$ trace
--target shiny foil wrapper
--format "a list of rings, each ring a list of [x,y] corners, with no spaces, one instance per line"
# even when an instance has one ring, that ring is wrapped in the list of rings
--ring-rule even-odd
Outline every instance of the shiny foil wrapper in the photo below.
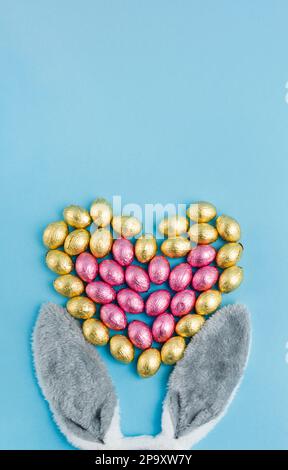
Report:
[[[189,207],[187,211],[187,216],[193,221],[199,223],[205,223],[210,221],[215,217],[217,213],[216,208],[213,204],[203,201],[199,201],[201,202],[192,203]]]
[[[132,238],[139,234],[141,232],[142,226],[140,222],[136,217],[132,216],[128,216],[122,215],[124,216],[114,216],[112,220],[112,226],[114,231],[122,236],[122,237],[127,238]]]
[[[105,227],[110,224],[110,223],[112,219],[112,208],[110,204],[106,199],[102,198],[97,198],[92,204],[90,210],[90,214],[96,226],[101,227],[99,228]]]
[[[175,258],[179,258],[185,256],[191,249],[191,244],[190,242],[187,238],[179,236],[177,237],[169,238],[165,240],[164,241],[161,246],[161,252],[168,257]]]
[[[103,281],[112,286],[118,286],[124,283],[125,279],[125,277],[123,267],[118,264],[115,260],[108,259],[102,261],[99,266],[99,274]]]
[[[230,242],[236,242],[240,239],[241,235],[241,229],[239,224],[235,219],[231,217],[226,215],[223,215],[216,218],[216,227],[219,234],[223,240]]]
[[[66,238],[64,244],[64,249],[67,254],[71,256],[75,256],[78,255],[86,250],[89,244],[90,237],[90,233],[87,230],[83,229],[76,229],[69,233],[69,234]]]
[[[195,273],[192,281],[192,285],[195,290],[200,291],[205,291],[211,289],[218,279],[219,273],[217,268],[212,266],[208,266],[200,268],[196,273]]]
[[[150,294],[146,301],[146,305],[145,306],[147,315],[152,316],[156,316],[166,311],[170,305],[171,295],[169,291],[164,289],[162,289],[154,292]]]
[[[169,285],[171,289],[177,292],[184,290],[191,282],[193,273],[192,272],[191,266],[187,263],[180,263],[172,269],[172,270],[169,277]]]
[[[200,294],[196,301],[195,308],[197,314],[202,315],[208,315],[212,313],[217,310],[217,309],[220,305],[222,300],[222,296],[220,291],[214,290],[211,289]]]
[[[161,350],[161,358],[163,363],[169,365],[173,365],[180,360],[183,356],[185,351],[186,345],[184,338],[180,336],[174,336],[164,343]]]
[[[51,223],[45,228],[45,229],[43,233],[43,242],[46,247],[52,250],[57,248],[63,245],[66,238],[68,234],[68,228],[67,224],[63,221],[59,221]]]
[[[123,238],[119,238],[114,241],[112,249],[112,253],[115,260],[123,267],[128,266],[133,262],[134,256],[134,247],[132,243],[130,241]]]
[[[133,265],[134,266],[129,266],[126,268],[125,275],[125,279],[128,286],[132,289],[137,292],[145,292],[149,290],[150,286],[150,281],[149,277],[147,273],[143,268],[139,266]]]
[[[139,357],[137,363],[137,371],[139,375],[143,378],[148,378],[156,374],[160,367],[161,363],[161,357],[160,353],[157,349],[153,348],[149,348],[142,352]]]
[[[95,302],[101,304],[106,304],[110,303],[115,300],[116,296],[116,293],[114,289],[108,284],[102,281],[96,281],[89,283],[86,287],[86,293],[89,298],[90,298]]]
[[[193,267],[195,267],[200,268],[208,265],[213,262],[216,256],[216,250],[213,246],[207,245],[199,245],[197,246],[192,248],[190,252],[187,257],[187,262]]]
[[[243,247],[241,243],[232,242],[224,244],[219,250],[218,250],[216,258],[216,265],[223,269],[230,267],[236,264],[240,259],[242,255],[243,251]]]
[[[186,289],[180,292],[179,292],[172,297],[170,308],[173,315],[179,317],[180,317],[187,314],[191,312],[195,304],[196,298],[195,292],[191,290]]]
[[[144,302],[141,296],[136,292],[131,289],[127,288],[125,288],[118,291],[117,297],[117,301],[119,305],[125,312],[135,314],[142,313],[144,310]]]
[[[151,330],[147,324],[142,321],[135,320],[135,321],[130,322],[128,326],[128,336],[130,340],[134,345],[140,349],[146,349],[151,347],[153,339]]]
[[[76,276],[70,274],[66,274],[66,275],[59,276],[59,277],[55,279],[53,284],[56,291],[62,295],[66,297],[73,297],[78,296],[82,294],[84,290],[84,285],[81,279],[80,279]]]
[[[91,224],[91,219],[88,211],[85,209],[77,205],[70,205],[64,209],[63,214],[65,222],[72,227],[77,228],[84,228]]]
[[[104,324],[108,327],[113,330],[122,330],[126,328],[127,324],[127,320],[125,312],[118,306],[115,304],[109,303],[111,304],[102,305],[100,311],[100,318]]]
[[[194,336],[201,329],[205,322],[205,320],[203,316],[196,314],[190,314],[183,316],[178,322],[175,330],[178,335],[186,338]]]
[[[218,237],[218,233],[214,226],[211,225],[207,223],[196,223],[192,225],[191,226],[188,233],[191,241],[197,244],[204,245],[210,244],[216,241]]]
[[[90,343],[94,345],[103,346],[107,344],[109,340],[109,332],[107,327],[99,320],[92,318],[89,319],[84,321],[82,327],[83,333],[86,340]]]
[[[148,263],[155,255],[157,251],[157,245],[156,240],[152,234],[145,234],[137,239],[135,245],[135,254],[138,261],[142,263]]]
[[[228,293],[234,290],[239,287],[243,279],[243,270],[241,267],[237,266],[231,266],[233,267],[226,268],[222,273],[220,276],[219,281],[219,287],[220,291],[224,293]]]
[[[155,319],[152,326],[152,331],[153,339],[157,342],[162,343],[166,341],[173,335],[175,327],[175,321],[173,315],[169,313],[165,313],[158,315]]]
[[[155,256],[150,262],[148,268],[148,273],[151,281],[155,284],[160,285],[165,282],[166,282],[169,276],[170,272],[170,265],[167,259],[163,256]]]
[[[73,262],[70,256],[62,251],[58,250],[54,249],[56,250],[51,250],[47,253],[45,261],[49,269],[56,273],[60,275],[69,274],[73,269]]]
[[[134,349],[133,345],[129,339],[126,336],[117,334],[118,335],[113,336],[110,341],[110,351],[112,356],[117,360],[123,363],[127,364],[133,361],[134,357]]]
[[[112,240],[112,235],[108,229],[103,228],[99,228],[91,235],[90,244],[90,249],[92,254],[97,258],[102,258],[109,254],[111,250],[112,246],[113,238]]]
[[[98,264],[96,259],[90,253],[84,252],[86,253],[82,253],[77,257],[75,265],[75,269],[78,275],[82,280],[86,282],[90,282],[94,280],[96,278],[98,271]]]
[[[90,318],[95,315],[96,311],[96,306],[94,302],[90,299],[86,297],[78,296],[70,299],[68,301],[66,305],[66,308],[70,315],[78,319],[86,319]]]
[[[185,216],[180,216],[174,215],[176,216],[171,216],[163,219],[160,223],[158,228],[160,233],[166,236],[171,237],[175,237],[184,233],[187,232],[189,224],[188,225],[188,221]]]

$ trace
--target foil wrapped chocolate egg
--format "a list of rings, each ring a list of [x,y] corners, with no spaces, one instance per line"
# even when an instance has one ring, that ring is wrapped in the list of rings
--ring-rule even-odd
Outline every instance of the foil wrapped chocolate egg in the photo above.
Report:
[[[161,246],[161,250],[167,257],[176,258],[182,257],[186,255],[191,249],[191,244],[190,242],[187,238],[179,236],[175,237],[169,238],[165,240],[164,241]]]
[[[132,362],[134,358],[134,349],[133,345],[129,339],[125,336],[116,334],[118,335],[113,336],[110,341],[110,351],[112,356],[117,360],[123,363],[127,364]]]
[[[138,261],[142,263],[146,263],[150,261],[155,255],[157,251],[157,244],[155,239],[153,235],[151,234],[146,234],[138,238],[135,244],[135,254]]]
[[[175,327],[175,321],[173,315],[169,313],[165,313],[158,315],[155,319],[152,326],[152,333],[154,341],[161,343],[165,342],[166,341],[173,335]]]
[[[219,287],[220,291],[224,293],[228,293],[238,288],[241,283],[243,279],[243,270],[241,267],[237,266],[231,266],[233,267],[226,268],[222,273],[220,276],[219,281]]]
[[[99,266],[99,274],[103,281],[107,283],[112,286],[118,286],[124,283],[125,277],[123,267],[119,265],[116,261],[110,259],[106,259],[101,262]]]
[[[184,338],[180,336],[174,336],[164,343],[161,350],[161,358],[163,363],[169,365],[173,365],[177,362],[183,357],[185,350],[186,344]]]
[[[216,218],[216,227],[219,234],[223,240],[230,242],[236,242],[240,239],[241,235],[241,229],[239,224],[235,219],[231,217],[226,215],[223,215]]]
[[[140,222],[136,217],[132,216],[114,216],[112,220],[112,226],[114,231],[122,236],[122,237],[127,238],[132,238],[139,234],[141,232],[142,226]]]
[[[179,317],[183,316],[191,312],[195,304],[196,298],[195,292],[191,290],[186,289],[184,290],[179,292],[172,297],[170,308],[173,315]]]
[[[219,274],[218,270],[216,267],[210,266],[206,266],[196,270],[198,271],[194,274],[192,282],[192,286],[195,290],[200,291],[205,291],[211,289],[213,285],[217,282]]]
[[[96,278],[98,271],[98,264],[96,259],[90,253],[84,252],[86,253],[81,253],[77,258],[76,260],[75,267],[76,272],[81,279],[86,282],[90,282],[94,280]]]
[[[94,302],[90,299],[86,297],[79,296],[69,299],[66,305],[66,308],[70,315],[78,319],[87,319],[93,317],[94,314],[95,316],[96,310],[96,306]]]
[[[184,233],[187,232],[188,228],[188,220],[183,216],[174,215],[174,216],[167,217],[162,220],[159,225],[158,229],[160,233],[166,236],[171,237],[175,237]]]
[[[147,273],[142,267],[134,265],[133,265],[126,267],[125,276],[125,280],[128,286],[132,289],[137,292],[145,292],[149,290],[150,286],[150,281],[149,277]]]
[[[211,225],[207,223],[196,223],[192,225],[191,226],[188,232],[189,234],[190,240],[195,243],[201,245],[206,245],[214,242],[217,240],[218,236],[217,230]]]
[[[135,321],[130,322],[128,326],[128,336],[130,340],[137,348],[142,349],[147,349],[151,347],[153,339],[151,330],[147,324],[142,321],[135,320]]]
[[[171,297],[171,295],[169,291],[164,289],[162,289],[151,293],[148,298],[147,298],[145,307],[147,315],[152,316],[156,316],[160,314],[165,312],[168,308],[170,303]]]
[[[103,346],[107,344],[109,340],[109,331],[107,327],[99,320],[92,318],[91,318],[84,321],[82,327],[83,333],[86,340],[90,343],[94,345]]]
[[[63,212],[64,219],[67,224],[75,228],[84,228],[91,224],[91,219],[88,211],[85,209],[77,205],[71,205],[67,207],[66,207]]]
[[[102,305],[100,309],[100,318],[104,324],[108,327],[113,330],[122,330],[126,328],[127,324],[127,319],[125,313],[118,305],[110,303],[111,304]]]
[[[134,248],[132,243],[128,240],[123,238],[119,238],[114,241],[112,248],[112,253],[115,260],[122,266],[129,266],[132,262],[134,258]]]
[[[136,314],[140,313],[144,311],[144,302],[141,296],[136,292],[131,289],[127,288],[125,288],[118,291],[117,296],[117,301],[119,305],[125,312],[129,313]]]
[[[95,302],[101,304],[106,304],[110,303],[114,301],[116,297],[116,293],[114,289],[108,284],[106,282],[100,281],[93,281],[95,282],[90,282],[86,287],[86,292],[87,296],[93,300]]]
[[[90,249],[92,254],[97,258],[102,258],[109,254],[111,250],[113,241],[112,236],[112,235],[108,229],[103,228],[99,228],[91,235],[90,244]]]
[[[213,246],[207,245],[199,245],[197,246],[192,248],[187,257],[187,261],[192,267],[196,267],[198,268],[206,266],[213,262],[216,256],[216,250]]]
[[[46,247],[50,249],[56,249],[62,245],[63,245],[66,238],[68,234],[68,228],[67,224],[63,221],[58,221],[56,222],[50,223],[45,229],[43,233],[43,242]]]
[[[54,249],[56,250],[51,250],[47,252],[46,259],[46,263],[49,269],[56,273],[60,275],[67,274],[68,274],[72,271],[73,267],[73,262],[70,256],[63,252],[63,251],[58,250]]]
[[[142,352],[139,357],[137,363],[137,371],[139,375],[143,378],[148,378],[156,374],[160,367],[161,363],[161,357],[160,353],[157,349],[153,348],[149,348]]]
[[[168,261],[165,257],[160,255],[161,256],[155,256],[150,262],[148,268],[148,273],[151,281],[155,284],[159,285],[167,281],[168,278],[170,273],[170,265]]]
[[[192,203],[189,207],[187,211],[187,216],[193,221],[199,223],[205,223],[210,221],[215,217],[217,212],[216,209],[214,205],[208,202],[201,201],[196,203]]]
[[[184,337],[191,337],[195,335],[202,327],[205,322],[205,318],[201,315],[195,314],[187,314],[180,319],[177,324],[175,330],[178,335]]]
[[[243,248],[242,244],[234,242],[230,242],[225,244],[218,250],[216,258],[216,264],[222,269],[230,267],[236,264],[240,259],[242,255],[243,249]]]
[[[67,254],[71,256],[73,256],[78,255],[86,250],[89,244],[90,234],[87,230],[83,229],[77,229],[73,231],[69,233],[69,234],[66,238],[64,244],[64,249]]]
[[[54,280],[53,284],[56,291],[66,297],[73,297],[78,296],[82,294],[84,290],[84,285],[81,279],[80,279],[76,276],[69,274],[64,275],[60,276]]]
[[[222,296],[220,291],[214,290],[211,289],[200,294],[196,301],[195,308],[197,314],[202,315],[208,315],[214,312],[220,305],[222,300]]]
[[[93,221],[97,227],[105,227],[110,224],[112,217],[112,208],[110,204],[106,199],[102,198],[97,198],[92,204],[90,210],[90,214]]]
[[[169,277],[169,285],[171,289],[177,292],[184,290],[191,282],[192,278],[192,271],[191,266],[187,263],[180,263],[172,269],[170,274]]]

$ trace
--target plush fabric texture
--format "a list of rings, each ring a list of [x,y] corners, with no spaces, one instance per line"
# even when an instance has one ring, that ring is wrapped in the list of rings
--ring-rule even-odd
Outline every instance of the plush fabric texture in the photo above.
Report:
[[[175,431],[175,438],[187,435],[186,434],[216,418],[223,412],[235,388],[238,384],[245,368],[249,350],[250,340],[250,322],[248,312],[244,306],[238,305],[230,305],[220,310],[206,322],[200,331],[190,342],[185,352],[184,358],[176,365],[169,379],[167,401]]]
[[[111,423],[117,401],[111,380],[107,373],[106,369],[97,352],[96,348],[86,342],[83,336],[79,322],[72,318],[65,309],[53,304],[45,304],[41,310],[33,334],[33,346],[34,360],[37,376],[44,395],[48,401],[55,420],[61,429],[67,430],[72,434],[80,438],[104,443],[104,437]]]

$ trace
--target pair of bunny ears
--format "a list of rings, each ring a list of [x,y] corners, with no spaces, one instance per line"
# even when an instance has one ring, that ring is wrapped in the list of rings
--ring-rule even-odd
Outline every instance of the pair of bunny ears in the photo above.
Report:
[[[216,312],[204,325],[198,334],[192,338],[186,349],[183,359],[178,362],[170,376],[167,394],[163,404],[162,423],[162,432],[156,436],[140,436],[127,438],[122,435],[120,428],[119,405],[111,379],[95,347],[85,341],[79,322],[70,316],[65,309],[49,302],[42,307],[33,334],[33,350],[36,373],[40,386],[53,414],[54,419],[70,443],[79,449],[96,450],[136,449],[140,450],[167,449],[177,450],[190,449],[212,429],[222,417],[233,398],[241,380],[248,359],[250,342],[250,323],[249,314],[243,305],[229,305]]]

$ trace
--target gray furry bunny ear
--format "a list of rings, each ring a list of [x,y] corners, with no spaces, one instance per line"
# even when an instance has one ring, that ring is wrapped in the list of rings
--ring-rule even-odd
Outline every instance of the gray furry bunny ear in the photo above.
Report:
[[[47,304],[42,307],[33,335],[33,349],[36,374],[44,395],[48,401],[56,422],[69,441],[77,448],[94,450],[117,449],[189,449],[209,432],[222,417],[231,401],[240,382],[247,362],[250,340],[250,326],[249,315],[245,307],[238,305],[224,307],[206,322],[198,334],[193,337],[186,349],[183,359],[177,363],[170,377],[167,396],[164,402],[162,418],[162,432],[156,436],[142,436],[127,438],[122,436],[119,424],[119,410],[112,382],[95,348],[85,341],[79,323],[69,315],[65,309],[52,304]]]

